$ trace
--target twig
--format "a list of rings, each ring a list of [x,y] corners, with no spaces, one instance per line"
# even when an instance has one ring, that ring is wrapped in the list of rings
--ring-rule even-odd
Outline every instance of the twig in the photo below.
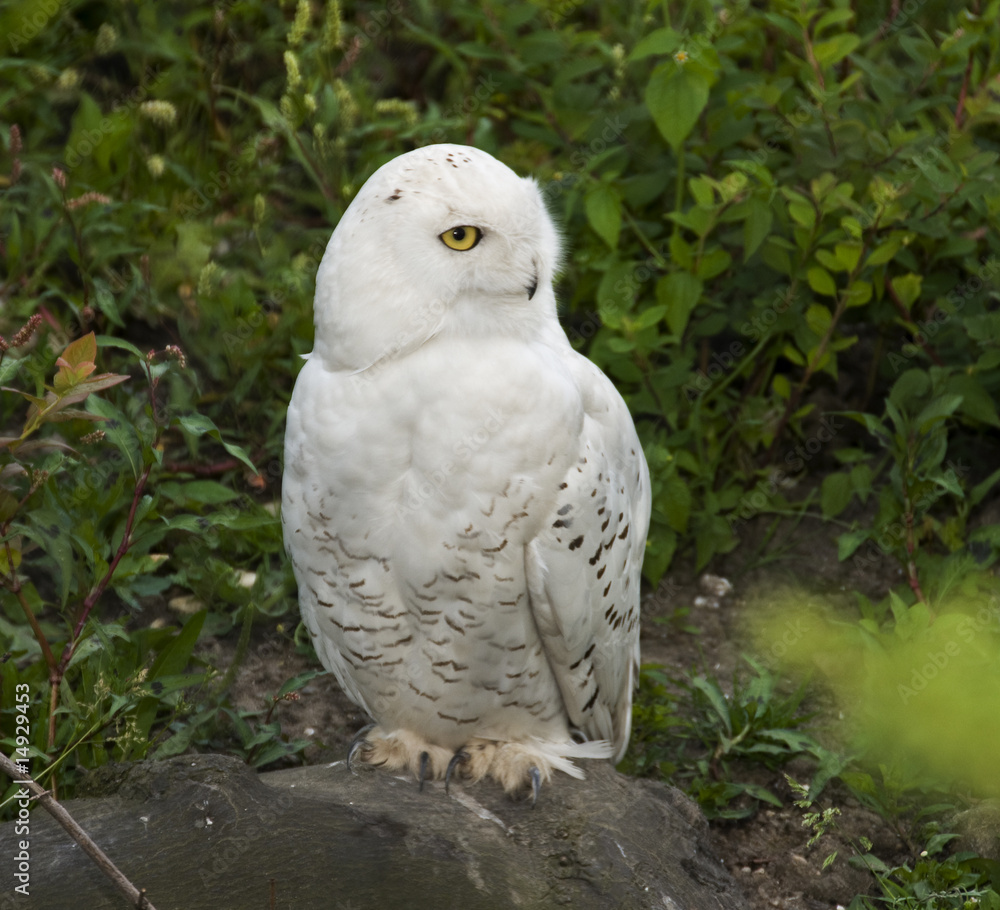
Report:
[[[60,681],[64,674],[79,642],[86,620],[109,584],[120,562],[131,546],[134,521],[139,504],[152,467],[152,462],[145,469],[137,482],[120,544],[105,574],[84,601],[72,637],[65,647],[58,668]],[[54,711],[50,719],[50,749],[54,741],[55,716]]]
[[[901,6],[901,0],[892,0],[889,13],[887,17],[880,26],[879,31],[879,39],[885,38],[899,14]]]
[[[24,785],[40,803],[70,835],[91,858],[116,887],[137,910],[157,910],[147,898],[144,890],[137,889],[73,818],[63,806],[59,803],[28,774],[24,772],[5,753],[0,753],[0,769],[16,783]]]
[[[909,487],[904,476],[903,481],[904,516],[906,531],[907,579],[910,587],[919,602],[929,606],[920,584],[918,571],[915,563],[916,545],[914,522],[914,513],[911,500]]]
[[[956,129],[960,129],[964,118],[964,108],[973,66],[974,57],[972,49],[970,49],[968,58],[958,99],[954,121]]]

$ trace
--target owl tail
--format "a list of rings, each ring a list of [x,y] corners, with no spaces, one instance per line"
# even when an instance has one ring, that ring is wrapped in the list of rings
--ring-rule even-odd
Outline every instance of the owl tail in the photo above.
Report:
[[[568,741],[554,742],[535,739],[521,744],[521,748],[530,753],[536,753],[541,760],[540,767],[546,763],[556,770],[561,771],[577,779],[585,779],[585,773],[573,763],[573,760],[611,760],[615,752],[613,744],[605,740],[597,740],[581,742]]]

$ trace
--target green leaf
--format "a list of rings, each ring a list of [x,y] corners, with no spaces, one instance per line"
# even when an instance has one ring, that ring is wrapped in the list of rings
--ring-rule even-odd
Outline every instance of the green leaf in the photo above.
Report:
[[[773,222],[773,212],[770,205],[763,200],[755,196],[749,202],[749,208],[743,226],[744,264],[755,253],[769,233]]]
[[[860,37],[854,33],[844,32],[828,40],[816,43],[813,48],[814,55],[820,66],[833,66],[856,49],[860,43]]]
[[[837,539],[838,547],[838,560],[843,561],[850,557],[859,547],[869,539],[869,532],[866,530],[853,530],[840,535]]]
[[[831,275],[824,268],[817,266],[813,266],[807,270],[807,279],[812,290],[819,294],[834,297],[837,295],[837,290],[836,285]]]
[[[622,221],[622,204],[620,194],[608,183],[598,183],[585,196],[585,209],[588,221],[597,234],[613,249],[617,247]]]
[[[299,690],[309,682],[317,677],[327,675],[327,670],[312,669],[298,675],[286,681],[281,687],[277,693],[277,697],[282,697],[285,695]]]
[[[968,416],[994,427],[1000,426],[1000,417],[995,400],[984,387],[975,374],[964,373],[958,373],[949,378],[946,387],[948,391],[962,396],[961,412]]]
[[[951,416],[963,402],[963,397],[959,395],[941,395],[930,402],[917,416],[915,422],[916,426],[922,430],[935,421]]]
[[[824,518],[833,518],[840,514],[850,503],[853,493],[853,485],[849,474],[842,472],[836,472],[826,476],[822,482],[820,502],[821,508]]]
[[[21,366],[27,362],[27,358],[19,357],[21,358],[8,355],[0,363],[0,386],[4,386],[8,384],[11,379],[19,370]]]
[[[654,30],[640,39],[629,55],[629,61],[639,60],[654,55],[660,55],[673,54],[681,44],[682,36],[669,27],[662,27]]]
[[[150,668],[148,678],[153,680],[166,676],[172,676],[183,673],[190,661],[193,650],[205,621],[207,611],[201,610],[190,617],[181,630],[160,652]]]
[[[806,322],[810,329],[818,336],[824,336],[832,324],[832,314],[828,307],[818,304],[811,304],[806,311]]]
[[[837,24],[848,21],[854,17],[854,11],[849,8],[841,8],[831,10],[820,17],[817,21],[813,29],[813,33],[817,35],[830,25]]]
[[[664,305],[658,305],[648,308],[641,312],[632,327],[637,331],[658,325],[666,314],[668,308]]]
[[[139,360],[144,360],[146,356],[137,347],[127,340],[112,336],[100,335],[95,337],[98,348],[110,347],[121,349],[129,352],[135,355]]]
[[[732,256],[725,250],[718,247],[707,251],[702,255],[696,271],[697,277],[704,281],[710,280],[728,269],[732,261]]]
[[[690,486],[674,473],[665,480],[661,491],[657,498],[657,503],[671,528],[678,533],[686,533],[692,506],[692,496]]]
[[[902,241],[900,237],[891,237],[874,249],[868,257],[866,261],[866,266],[874,266],[883,264],[892,260],[902,245]]]
[[[238,459],[256,473],[258,473],[256,468],[243,448],[239,446],[225,442],[222,438],[219,429],[211,419],[204,415],[198,413],[176,417],[171,425],[179,425],[187,432],[197,436],[207,435],[219,442],[229,454]]]
[[[859,279],[851,283],[847,290],[846,307],[852,307],[863,306],[871,299],[873,292],[873,287],[871,282]]]
[[[816,220],[816,211],[812,203],[805,201],[794,200],[789,202],[788,211],[795,222],[804,227],[811,229],[814,227]]]
[[[835,246],[836,257],[846,271],[853,272],[859,260],[862,249],[861,243],[857,241],[837,243]]]
[[[227,502],[240,498],[241,494],[232,488],[212,480],[203,479],[183,482],[168,481],[158,484],[157,492],[168,499],[181,504],[192,503],[213,505]]]
[[[922,284],[922,276],[911,273],[894,277],[892,280],[892,286],[901,302],[908,312],[911,310],[913,305],[920,296]]]
[[[825,268],[833,272],[842,271],[846,270],[844,266],[836,256],[828,250],[824,249],[818,249],[815,254],[817,261]]]
[[[102,398],[92,395],[86,400],[86,407],[89,412],[103,419],[98,426],[105,434],[105,438],[113,444],[125,458],[132,470],[133,479],[137,480],[143,469],[142,445],[134,428],[124,414],[112,403]]]
[[[55,578],[60,602],[66,604],[76,567],[69,527],[64,513],[46,508],[34,508],[28,512],[28,521],[23,530],[24,535],[35,541],[53,561],[56,568]]]
[[[686,271],[676,271],[660,279],[657,285],[657,300],[667,307],[666,320],[671,332],[678,337],[682,336],[687,326],[690,315],[701,298],[703,285],[700,279]]]
[[[915,405],[917,400],[926,395],[930,388],[930,377],[925,371],[918,369],[911,369],[902,373],[895,382],[890,391],[889,399],[904,409],[911,405]]]
[[[709,85],[705,78],[694,69],[669,61],[656,68],[646,87],[645,101],[661,134],[676,153],[696,124],[709,99]]]
[[[607,267],[601,278],[596,294],[598,310],[602,321],[607,328],[620,329],[623,325],[623,318],[632,310],[636,294],[642,284],[637,277],[637,268],[634,262],[617,262]]]

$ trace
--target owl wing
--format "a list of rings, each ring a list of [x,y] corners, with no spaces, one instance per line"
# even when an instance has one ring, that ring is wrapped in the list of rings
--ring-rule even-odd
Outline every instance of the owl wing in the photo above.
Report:
[[[631,416],[616,389],[597,367],[573,351],[569,364],[583,397],[585,413],[577,458],[560,484],[555,505],[547,523],[526,548],[526,571],[531,608],[550,664],[564,700],[571,726],[590,738],[611,741],[616,763],[625,752],[630,732],[632,691],[638,675],[640,576],[649,521],[651,498],[648,470]]]

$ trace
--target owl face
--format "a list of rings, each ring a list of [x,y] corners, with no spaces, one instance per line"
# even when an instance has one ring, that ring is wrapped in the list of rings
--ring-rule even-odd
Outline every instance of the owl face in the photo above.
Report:
[[[346,211],[329,244],[318,274],[315,306],[317,342],[338,364],[360,370],[382,358],[409,350],[437,334],[469,335],[486,334],[537,335],[541,322],[556,319],[552,280],[559,258],[559,239],[535,181],[523,178],[485,152],[461,145],[435,145],[409,152],[387,163],[370,178]]]

